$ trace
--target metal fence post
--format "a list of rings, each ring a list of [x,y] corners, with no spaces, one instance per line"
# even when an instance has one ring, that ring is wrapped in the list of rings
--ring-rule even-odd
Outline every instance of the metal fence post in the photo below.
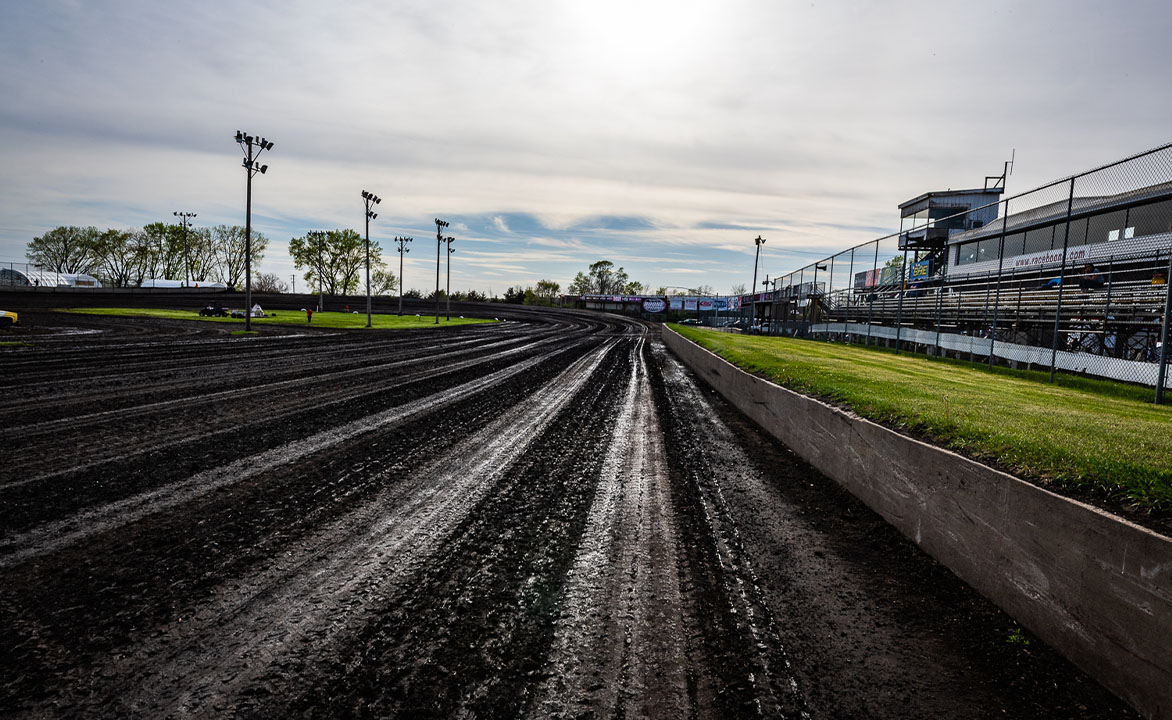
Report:
[[[866,300],[868,307],[867,335],[865,344],[869,346],[871,337],[873,320],[874,300],[871,298],[877,294],[873,291],[867,296]],[[875,247],[872,278],[875,282],[874,288],[878,288],[877,268],[879,245],[879,241],[874,241]]]
[[[1064,236],[1063,251],[1060,269],[1058,289],[1058,293],[1052,344],[1052,354],[1049,375],[1049,381],[1053,383],[1055,375],[1059,332],[1061,317],[1065,274],[1069,237],[1070,223],[1076,178],[1072,177],[1070,181],[1070,189],[1068,197],[1068,203],[1064,227]]]
[[[989,357],[989,368],[992,369],[994,365],[994,354],[999,314],[1001,282],[1002,283],[1005,250],[1004,246],[1009,212],[1009,200],[1006,198],[1001,232],[999,242],[999,263],[994,304],[994,310]]]
[[[900,351],[903,303],[904,305],[905,283],[904,276],[906,272],[908,250],[905,247],[899,275],[898,283],[899,293],[897,309],[895,345],[895,350],[898,355]]]
[[[987,323],[990,293],[990,289],[988,281],[987,279],[985,283],[986,289],[986,294],[983,307],[982,322],[979,329],[978,328],[976,337],[980,337],[984,327]],[[974,362],[974,341],[973,343],[974,337],[970,341],[970,362]]]
[[[1109,332],[1109,325],[1111,317],[1111,305],[1113,286],[1113,254],[1108,261],[1108,267],[1107,290],[1104,310],[1103,323],[1103,335],[1100,343],[1103,355],[1108,355],[1109,351],[1113,351],[1115,347],[1107,348],[1107,340]],[[1114,341],[1112,345],[1117,344]]]
[[[1154,403],[1158,404],[1162,403],[1164,385],[1168,360],[1168,331],[1170,320],[1172,316],[1172,255],[1170,255],[1168,273],[1165,277],[1165,305],[1161,330],[1161,344]]]
[[[940,357],[942,353],[941,342],[942,318],[942,304],[944,287],[942,281],[937,287],[936,337],[935,344],[935,356]]]
[[[846,295],[847,298],[844,319],[844,328],[849,337],[850,308],[854,298],[853,264],[854,260],[855,248],[851,248],[850,262],[848,268],[847,288]]]

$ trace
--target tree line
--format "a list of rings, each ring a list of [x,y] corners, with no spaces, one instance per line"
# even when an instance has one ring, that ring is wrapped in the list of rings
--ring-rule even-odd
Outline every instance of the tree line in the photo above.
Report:
[[[81,273],[97,277],[108,287],[138,287],[147,279],[189,279],[193,282],[220,282],[234,289],[243,284],[245,269],[245,230],[242,226],[187,227],[176,224],[152,223],[135,230],[109,229],[102,231],[95,227],[60,226],[33,239],[27,246],[26,255],[31,264],[48,271],[67,274]],[[269,240],[261,233],[252,232],[252,256],[254,264],[262,260]]]

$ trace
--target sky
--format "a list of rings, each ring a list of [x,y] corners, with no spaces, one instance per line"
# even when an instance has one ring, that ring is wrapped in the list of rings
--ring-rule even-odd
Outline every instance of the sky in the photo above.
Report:
[[[253,228],[271,239],[259,269],[304,284],[287,251],[288,240],[312,229],[363,228],[363,189],[383,198],[369,232],[397,273],[394,236],[412,236],[403,286],[427,291],[435,285],[435,217],[452,223],[451,287],[497,294],[547,278],[566,286],[592,263],[605,258],[651,288],[710,286],[720,293],[752,282],[756,236],[764,237],[758,273],[777,275],[899,229],[898,204],[930,190],[980,186],[1017,152],[1009,195],[1172,141],[1172,4],[1161,1],[791,2],[784,0],[556,0],[323,2],[14,0],[0,4],[0,261],[23,263],[29,240],[61,224],[131,229],[196,211],[195,225],[245,224],[245,175],[236,130],[267,138],[275,147],[260,158],[270,169],[253,180]]]

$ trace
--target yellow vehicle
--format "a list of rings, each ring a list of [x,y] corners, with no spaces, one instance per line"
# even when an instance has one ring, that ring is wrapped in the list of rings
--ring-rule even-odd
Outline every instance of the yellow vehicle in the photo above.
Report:
[[[14,312],[0,310],[0,329],[5,329],[15,325],[19,324],[18,314]]]

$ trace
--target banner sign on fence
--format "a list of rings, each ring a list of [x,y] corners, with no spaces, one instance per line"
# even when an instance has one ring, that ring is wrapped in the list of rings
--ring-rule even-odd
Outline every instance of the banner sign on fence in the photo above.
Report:
[[[642,306],[644,311],[650,313],[661,313],[665,311],[667,306],[665,301],[661,298],[657,297],[650,297],[643,300]]]
[[[1013,259],[1014,268],[1037,266],[1063,262],[1063,252],[1061,248],[1018,256]],[[1066,259],[1069,264],[1085,259],[1091,247],[1084,245],[1067,249]]]
[[[684,311],[695,311],[697,308],[697,300],[694,298],[684,298]]]
[[[854,288],[861,289],[872,287],[877,284],[879,275],[879,270],[874,269],[855,273],[855,283]]]
[[[932,276],[931,258],[930,258],[911,264],[910,269],[910,280],[914,281],[926,279]]]
[[[669,298],[670,306],[671,310],[683,310],[683,298],[677,296]]]

